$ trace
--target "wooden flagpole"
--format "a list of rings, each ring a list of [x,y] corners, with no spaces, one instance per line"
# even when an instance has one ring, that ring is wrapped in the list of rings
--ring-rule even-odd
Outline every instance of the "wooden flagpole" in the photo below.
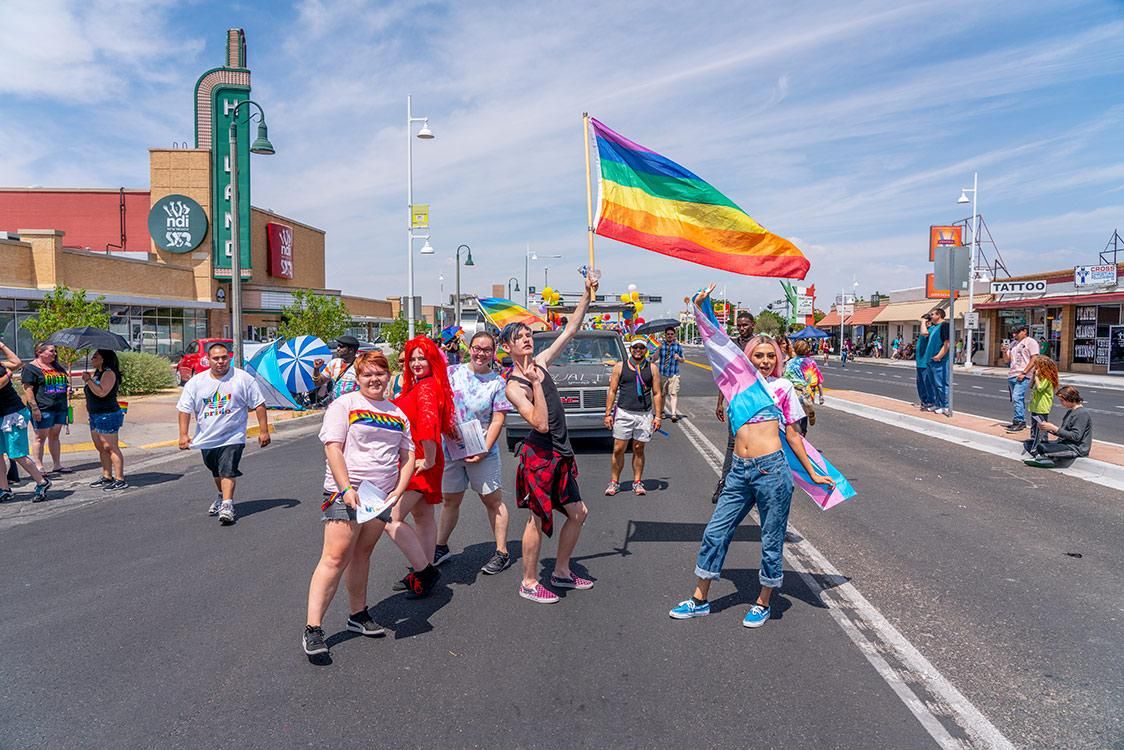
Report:
[[[588,268],[591,272],[595,268],[593,212],[591,177],[590,138],[588,113],[583,113],[583,126],[587,204],[588,257]]]

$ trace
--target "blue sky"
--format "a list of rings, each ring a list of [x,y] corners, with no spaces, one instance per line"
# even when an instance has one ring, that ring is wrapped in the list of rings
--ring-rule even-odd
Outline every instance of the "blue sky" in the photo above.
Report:
[[[862,294],[918,286],[924,278],[928,226],[966,217],[956,198],[980,171],[980,206],[1008,266],[1016,274],[1093,262],[1124,215],[1124,44],[1124,4],[1099,0],[1041,3],[918,2],[490,3],[402,2],[145,2],[6,0],[0,6],[6,53],[0,57],[0,186],[146,186],[149,148],[193,139],[192,88],[201,72],[222,62],[226,28],[246,28],[255,99],[265,107],[277,155],[253,160],[253,203],[328,230],[328,286],[369,297],[399,295],[405,289],[405,97],[413,93],[416,113],[429,117],[438,139],[414,144],[415,201],[431,203],[433,257],[416,259],[418,290],[435,300],[441,273],[451,293],[456,245],[470,244],[476,265],[461,274],[465,291],[485,293],[514,274],[522,283],[524,248],[564,256],[551,271],[552,286],[575,291],[585,254],[585,205],[580,113],[586,109],[614,129],[683,164],[726,193],[766,228],[795,240],[813,263],[809,278],[823,294],[857,278]],[[777,282],[734,276],[599,239],[598,260],[609,292],[633,283],[670,301],[644,314],[671,312],[684,295],[711,279],[728,286],[730,298],[756,307],[780,296]],[[542,263],[532,265],[532,284],[542,287]]]

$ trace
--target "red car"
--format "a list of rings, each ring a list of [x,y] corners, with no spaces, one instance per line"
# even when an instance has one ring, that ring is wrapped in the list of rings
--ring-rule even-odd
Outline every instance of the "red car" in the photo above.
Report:
[[[214,343],[222,343],[232,347],[233,339],[219,338],[203,338],[192,341],[185,350],[175,368],[177,379],[181,386],[196,374],[209,369],[209,363],[206,354],[208,347]]]

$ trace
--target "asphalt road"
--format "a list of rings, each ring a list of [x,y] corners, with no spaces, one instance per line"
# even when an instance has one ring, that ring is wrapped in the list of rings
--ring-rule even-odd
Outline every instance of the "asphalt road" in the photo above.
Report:
[[[862,362],[848,364],[846,368],[841,368],[837,360],[833,360],[826,366],[819,364],[825,375],[825,387],[866,392],[911,402],[917,402],[915,372],[913,368]],[[979,416],[992,418],[1004,424],[1011,422],[1013,412],[1006,380],[995,376],[968,375],[958,372],[954,374],[953,405],[954,410]],[[1079,389],[1086,402],[1086,407],[1093,415],[1096,439],[1116,443],[1124,443],[1124,390],[1095,388],[1080,385]],[[1055,402],[1052,419],[1059,424],[1065,409]]]
[[[319,554],[318,500],[323,456],[312,431],[294,432],[244,459],[239,524],[225,529],[205,515],[211,489],[196,456],[173,454],[137,489],[108,500],[82,489],[59,503],[91,503],[0,531],[0,624],[8,640],[0,666],[0,745],[7,747],[334,747],[370,744],[409,747],[674,747],[937,748],[933,732],[962,739],[940,705],[903,703],[904,671],[881,670],[855,639],[881,643],[878,629],[859,631],[824,599],[854,588],[1010,741],[1021,747],[1123,747],[1122,654],[1121,497],[1064,476],[1026,473],[995,458],[825,409],[812,438],[854,480],[861,498],[823,514],[804,497],[794,498],[792,525],[807,541],[788,545],[785,588],[766,627],[747,631],[739,622],[756,592],[759,549],[752,523],[740,529],[713,597],[716,614],[698,621],[671,621],[665,612],[690,592],[694,559],[715,474],[696,446],[723,442],[722,427],[710,416],[713,388],[702,370],[685,375],[685,406],[704,439],[681,423],[650,447],[649,496],[602,497],[608,461],[601,444],[580,446],[581,485],[592,510],[575,561],[598,585],[546,608],[517,598],[518,570],[487,578],[475,572],[491,553],[483,509],[467,501],[438,593],[415,603],[389,590],[404,569],[400,554],[385,538],[375,551],[370,593],[373,616],[392,631],[379,641],[344,633],[345,597],[339,595],[325,623],[333,646],[331,664],[311,664],[298,647],[309,575]],[[800,574],[812,556],[809,544],[827,556],[840,575]],[[511,538],[515,554],[523,512],[514,511]],[[935,713],[936,730],[918,718]]]

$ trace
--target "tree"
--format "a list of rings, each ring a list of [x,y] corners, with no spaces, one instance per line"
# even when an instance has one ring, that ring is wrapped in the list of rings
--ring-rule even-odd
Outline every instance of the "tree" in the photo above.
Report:
[[[303,335],[316,336],[325,341],[333,339],[345,333],[351,318],[342,299],[337,296],[320,295],[308,290],[298,290],[293,293],[294,303],[281,310],[282,321],[278,332],[287,339]]]
[[[408,337],[408,320],[400,315],[397,319],[381,330],[382,334],[395,351],[401,351]],[[415,320],[415,335],[427,335],[431,329],[430,324],[422,318]]]
[[[64,285],[59,285],[41,301],[37,317],[24,321],[23,326],[37,342],[43,341],[62,329],[88,326],[108,330],[110,318],[104,303],[104,295],[88,300],[86,289],[72,290]],[[68,370],[81,358],[91,353],[89,349],[77,350],[57,346],[58,361]]]
[[[824,311],[814,307],[813,312],[814,323],[817,324],[825,317],[826,317],[826,313]]]
[[[755,333],[761,333],[768,334],[775,337],[783,334],[787,329],[787,322],[784,317],[770,310],[762,310],[756,317]]]

